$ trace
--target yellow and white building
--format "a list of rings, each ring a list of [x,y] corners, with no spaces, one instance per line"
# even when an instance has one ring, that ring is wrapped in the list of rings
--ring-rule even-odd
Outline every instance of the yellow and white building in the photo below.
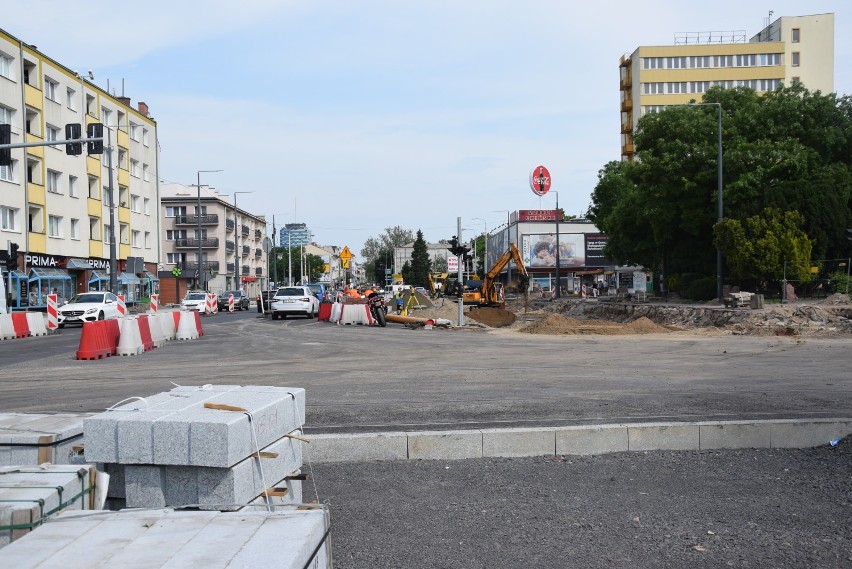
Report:
[[[13,307],[44,306],[43,294],[56,287],[62,299],[84,290],[108,287],[110,271],[114,270],[124,293],[143,295],[155,288],[160,249],[157,126],[144,102],[132,108],[130,98],[113,96],[96,86],[87,74],[75,72],[17,38],[0,29],[0,123],[12,125],[12,144],[66,139],[65,124],[79,123],[85,138],[87,123],[102,122],[112,144],[112,173],[117,267],[110,267],[110,228],[109,176],[106,139],[104,154],[87,156],[85,144],[81,156],[67,156],[64,145],[12,149],[12,166],[0,166],[0,247],[5,249],[8,241],[19,244],[19,268],[15,276]],[[144,259],[144,272],[126,273],[126,260],[131,257]]]
[[[675,45],[638,47],[632,54],[623,56],[620,61],[621,154],[623,160],[632,160],[634,155],[633,135],[640,117],[646,113],[662,110],[668,106],[686,104],[693,100],[699,101],[704,93],[713,86],[720,85],[726,88],[749,87],[760,93],[775,89],[780,84],[801,83],[811,91],[834,92],[834,13],[779,18],[748,40],[744,31],[683,33],[675,35]]]

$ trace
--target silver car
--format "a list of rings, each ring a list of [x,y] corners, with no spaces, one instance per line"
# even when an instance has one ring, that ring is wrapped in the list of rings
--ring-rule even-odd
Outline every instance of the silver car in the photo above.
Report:
[[[308,287],[302,286],[292,286],[279,288],[272,299],[270,306],[270,311],[274,320],[280,317],[286,318],[288,314],[303,315],[311,319],[319,313],[319,301]]]

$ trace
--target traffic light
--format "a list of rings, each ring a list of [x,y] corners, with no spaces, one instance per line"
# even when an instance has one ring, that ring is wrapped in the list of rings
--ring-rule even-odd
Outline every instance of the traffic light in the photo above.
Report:
[[[17,243],[9,243],[9,257],[7,261],[7,268],[10,273],[13,271],[18,269],[18,251],[19,247]]]
[[[11,144],[11,124],[0,124],[0,146]],[[0,148],[0,166],[11,166],[12,162],[11,155],[11,148]]]
[[[87,125],[87,138],[103,138],[103,132],[104,126],[100,123],[92,123]],[[102,140],[97,141],[91,141],[87,142],[87,154],[102,154],[104,146]]]
[[[81,124],[76,123],[65,124],[65,136],[67,140],[78,139],[82,138],[82,131]],[[78,142],[66,143],[66,154],[76,156],[80,155],[82,152],[82,143]]]
[[[458,238],[454,235],[449,241],[450,246],[446,248],[455,255],[458,255],[457,251],[459,246]]]

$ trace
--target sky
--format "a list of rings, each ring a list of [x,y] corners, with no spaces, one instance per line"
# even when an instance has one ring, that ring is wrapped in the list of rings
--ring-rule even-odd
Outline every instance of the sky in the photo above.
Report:
[[[601,166],[620,157],[619,58],[642,45],[671,45],[678,32],[743,30],[749,38],[765,26],[770,9],[778,17],[834,12],[835,16],[835,92],[852,95],[852,4],[848,0],[749,2],[722,0],[706,3],[674,1],[620,2],[466,0],[418,2],[383,0],[225,0],[117,3],[110,1],[3,0],[1,27],[72,70],[93,71],[97,86],[147,103],[158,126],[161,180],[195,185],[199,170],[224,170],[201,174],[201,182],[229,195],[238,190],[240,208],[282,223],[306,223],[318,245],[348,246],[357,257],[366,238],[380,236],[389,225],[420,231],[430,243],[455,235],[459,216],[465,239],[505,223],[508,210],[554,208],[556,196],[567,214],[584,215]],[[530,170],[541,163],[552,173],[552,191],[541,199],[529,189]]]

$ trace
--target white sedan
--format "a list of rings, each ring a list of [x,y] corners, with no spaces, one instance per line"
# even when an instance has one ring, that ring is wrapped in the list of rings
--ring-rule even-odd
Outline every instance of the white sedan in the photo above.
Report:
[[[283,287],[278,289],[270,304],[270,311],[274,320],[280,317],[286,318],[288,314],[294,314],[303,315],[308,318],[312,318],[318,314],[320,302],[308,287],[300,286],[294,286],[292,287]]]
[[[187,293],[181,304],[181,310],[205,312],[206,309],[207,293],[204,292],[192,291]]]
[[[67,324],[81,324],[92,321],[119,318],[118,298],[110,292],[92,291],[74,296],[70,301],[59,308],[58,313],[58,325],[61,329]]]

